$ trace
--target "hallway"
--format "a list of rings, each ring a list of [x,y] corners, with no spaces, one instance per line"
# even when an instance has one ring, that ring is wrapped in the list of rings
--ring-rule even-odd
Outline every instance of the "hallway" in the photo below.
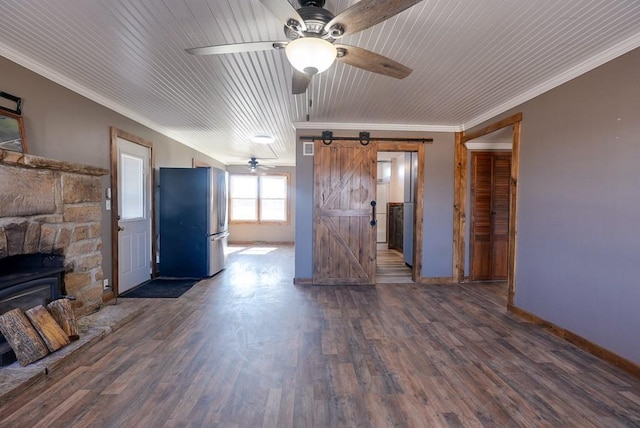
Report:
[[[228,268],[216,277],[201,281],[179,299],[147,299],[144,313],[50,374],[48,378],[0,407],[0,426],[111,427],[212,426],[241,427],[317,427],[548,426],[637,426],[640,422],[640,381],[562,340],[507,313],[502,294],[491,292],[492,284],[439,285],[313,286],[293,286],[293,247],[232,247]]]
[[[383,248],[379,245],[377,251],[376,282],[378,284],[387,284],[392,283],[401,284],[412,283],[411,274],[411,268],[405,264],[402,254],[395,250]]]

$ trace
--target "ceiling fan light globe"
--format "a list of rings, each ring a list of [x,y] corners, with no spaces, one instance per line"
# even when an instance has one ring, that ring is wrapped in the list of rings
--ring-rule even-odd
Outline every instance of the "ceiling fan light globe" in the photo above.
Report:
[[[288,59],[293,67],[302,72],[309,74],[315,74],[325,72],[334,62],[337,55],[337,49],[333,44],[325,40],[314,37],[305,37],[296,39],[287,44],[285,51]]]

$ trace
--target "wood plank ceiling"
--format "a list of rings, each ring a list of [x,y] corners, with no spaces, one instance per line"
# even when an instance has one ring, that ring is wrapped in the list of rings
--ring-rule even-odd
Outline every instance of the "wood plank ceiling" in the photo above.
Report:
[[[383,129],[446,131],[463,129],[477,124],[594,67],[640,46],[640,3],[636,0],[548,0],[522,1],[486,0],[425,0],[396,17],[357,34],[345,37],[342,42],[375,51],[411,67],[415,71],[405,80],[394,80],[336,62],[326,73],[315,76],[307,94],[291,95],[291,70],[283,52],[275,51],[196,57],[184,53],[185,48],[214,44],[284,39],[282,25],[256,0],[3,0],[0,30],[0,54],[123,114],[228,164],[244,164],[250,155],[256,155],[264,164],[291,165],[295,163],[295,128],[378,130]],[[277,140],[269,149],[249,142],[251,136],[260,133],[272,134]],[[355,0],[327,0],[325,8],[337,13],[354,4]]]

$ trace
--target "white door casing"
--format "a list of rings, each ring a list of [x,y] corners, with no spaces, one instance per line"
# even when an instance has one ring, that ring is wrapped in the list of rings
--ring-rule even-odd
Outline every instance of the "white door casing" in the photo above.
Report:
[[[150,148],[131,142],[118,136],[117,141],[118,212],[118,293],[121,294],[149,279],[151,275],[151,203]]]

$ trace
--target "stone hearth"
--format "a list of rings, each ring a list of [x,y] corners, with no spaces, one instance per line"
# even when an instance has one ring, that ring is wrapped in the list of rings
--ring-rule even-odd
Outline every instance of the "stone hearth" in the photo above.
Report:
[[[77,355],[105,337],[128,323],[143,313],[149,308],[153,310],[161,310],[156,307],[161,302],[151,300],[141,301],[147,299],[121,299],[117,306],[113,305],[106,306],[98,312],[83,316],[78,319],[78,327],[80,335],[80,339],[49,355],[44,358],[25,367],[20,366],[17,362],[9,366],[0,368],[1,373],[0,380],[0,408],[9,400],[44,378],[49,374],[55,372],[66,364],[75,361]]]
[[[64,292],[77,298],[73,305],[77,316],[93,312],[102,306],[103,286],[101,225],[102,219],[102,193],[101,176],[108,174],[106,169],[55,160],[13,152],[0,150],[0,258],[21,254],[39,253],[64,255],[67,272],[64,277]]]

